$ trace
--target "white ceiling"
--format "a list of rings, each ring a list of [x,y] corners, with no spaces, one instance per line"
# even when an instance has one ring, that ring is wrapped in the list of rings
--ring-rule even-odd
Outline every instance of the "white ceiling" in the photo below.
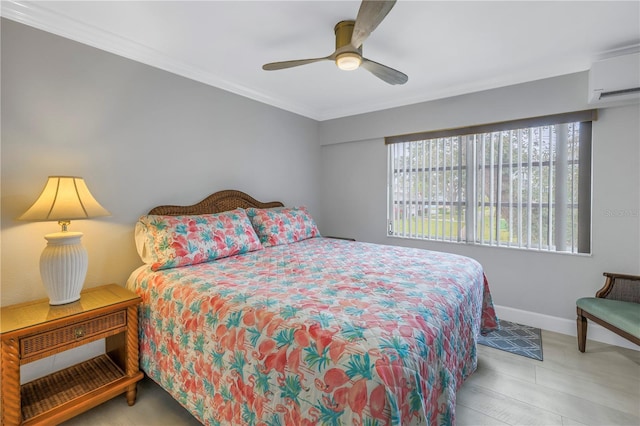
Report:
[[[363,56],[406,73],[410,80],[403,86],[388,85],[362,69],[349,72],[341,71],[330,60],[280,71],[263,71],[260,66],[269,62],[325,56],[334,51],[333,27],[340,20],[355,19],[360,3],[356,1],[264,1],[37,1],[2,1],[2,16],[75,40],[318,120],[330,119],[587,70],[593,61],[638,48],[640,44],[640,1],[530,1],[493,2],[481,1],[416,1],[400,0],[382,23],[364,43]]]

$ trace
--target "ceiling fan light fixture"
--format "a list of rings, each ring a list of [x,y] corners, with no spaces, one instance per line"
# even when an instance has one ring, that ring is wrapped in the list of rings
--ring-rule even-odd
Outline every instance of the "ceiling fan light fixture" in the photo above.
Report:
[[[379,25],[393,7],[397,0],[362,0],[356,20],[344,20],[337,23],[334,28],[335,38],[335,49],[333,53],[324,57],[275,62],[265,64],[262,68],[267,71],[285,69],[327,60],[334,61],[339,69],[347,71],[355,70],[362,66],[367,71],[371,73],[376,77],[391,85],[405,84],[408,80],[408,76],[394,69],[366,58],[362,56],[362,47],[364,42],[375,28]]]
[[[337,66],[342,70],[349,71],[357,69],[361,65],[362,61],[362,57],[358,53],[350,52],[346,52],[337,56],[335,61]]]

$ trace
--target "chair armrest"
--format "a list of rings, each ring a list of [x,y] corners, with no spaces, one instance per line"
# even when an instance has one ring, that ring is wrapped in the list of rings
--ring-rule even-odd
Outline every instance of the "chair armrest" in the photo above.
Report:
[[[609,277],[616,279],[619,278],[623,279],[627,279],[635,281],[640,281],[640,276],[636,275],[624,274],[614,273],[604,272],[602,276]]]
[[[604,285],[596,294],[596,297],[603,298],[640,303],[640,276],[605,272],[603,275],[607,278]]]

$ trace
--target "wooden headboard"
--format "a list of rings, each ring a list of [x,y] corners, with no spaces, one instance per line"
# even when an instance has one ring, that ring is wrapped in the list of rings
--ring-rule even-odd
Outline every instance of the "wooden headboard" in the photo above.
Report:
[[[169,215],[173,216],[184,215],[213,214],[231,210],[238,208],[261,208],[284,207],[283,203],[277,201],[271,202],[260,202],[243,192],[235,190],[224,190],[212,194],[196,204],[187,206],[167,205],[159,206],[152,208],[148,214],[161,215]]]

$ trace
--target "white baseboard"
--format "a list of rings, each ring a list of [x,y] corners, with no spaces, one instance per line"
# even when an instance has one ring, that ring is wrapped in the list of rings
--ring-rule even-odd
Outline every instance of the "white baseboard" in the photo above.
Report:
[[[540,328],[546,330],[576,337],[577,333],[576,321],[532,312],[496,305],[495,308],[498,318],[513,322]],[[589,320],[587,336],[588,340],[592,340],[639,351],[640,347],[599,325]]]

